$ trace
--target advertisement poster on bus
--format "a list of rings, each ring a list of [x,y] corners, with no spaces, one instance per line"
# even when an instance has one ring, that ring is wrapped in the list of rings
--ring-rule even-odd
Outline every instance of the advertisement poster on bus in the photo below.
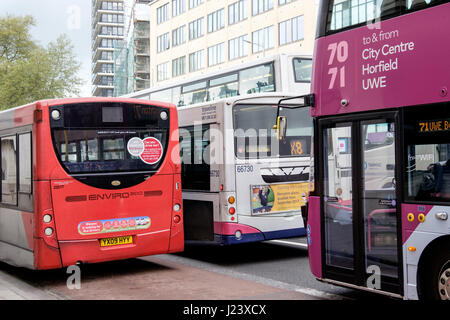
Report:
[[[308,189],[308,183],[294,183],[290,184],[281,184],[259,185],[255,185],[251,186],[252,198],[252,215],[270,214],[273,213],[291,211],[300,211],[302,205],[305,205],[307,199]]]

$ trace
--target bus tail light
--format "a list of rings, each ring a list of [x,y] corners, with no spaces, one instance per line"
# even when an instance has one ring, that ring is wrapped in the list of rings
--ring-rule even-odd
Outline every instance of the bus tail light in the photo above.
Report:
[[[229,209],[229,213],[230,215],[234,215],[235,213],[235,208],[234,207],[230,207]]]
[[[179,215],[175,215],[173,219],[174,223],[177,224],[181,221],[181,217]]]
[[[45,227],[44,234],[49,237],[53,235],[53,229],[51,227],[47,227],[46,229]]]
[[[235,197],[234,196],[230,196],[229,198],[228,196],[228,203],[230,204],[234,204],[235,202]]]

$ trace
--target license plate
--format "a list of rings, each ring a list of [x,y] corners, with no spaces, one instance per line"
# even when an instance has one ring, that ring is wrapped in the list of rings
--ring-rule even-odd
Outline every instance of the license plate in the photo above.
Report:
[[[129,244],[133,243],[133,239],[132,236],[122,236],[124,237],[120,237],[110,238],[100,239],[100,245],[103,247],[119,245]]]

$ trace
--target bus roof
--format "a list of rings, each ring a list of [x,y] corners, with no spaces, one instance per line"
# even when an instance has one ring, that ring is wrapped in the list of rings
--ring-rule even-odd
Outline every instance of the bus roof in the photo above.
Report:
[[[197,76],[191,77],[187,76],[179,80],[163,83],[165,84],[160,85],[125,95],[122,97],[145,97],[153,92],[168,89],[179,86],[189,83],[199,82],[207,79],[212,77],[219,76],[239,70],[244,69],[273,61],[282,56],[289,57],[295,57],[308,59],[312,59],[312,54],[304,53],[281,53],[277,54],[268,56],[241,63],[225,68],[203,73]]]
[[[170,103],[155,101],[144,100],[140,99],[119,97],[120,98],[106,97],[72,97],[74,98],[69,98],[49,99],[39,100],[28,104],[4,110],[0,112],[0,118],[2,114],[3,114],[13,110],[16,111],[19,109],[30,107],[37,105],[45,106],[45,105],[49,106],[69,104],[83,103],[98,102],[118,102],[127,103],[146,104],[150,104],[163,107],[176,109],[176,106]]]

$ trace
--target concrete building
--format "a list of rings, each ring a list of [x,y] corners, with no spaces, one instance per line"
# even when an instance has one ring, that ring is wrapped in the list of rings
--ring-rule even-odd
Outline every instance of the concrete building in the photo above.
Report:
[[[124,25],[125,21],[124,10],[124,0],[92,0],[92,9],[91,16],[92,30],[91,34],[92,44],[92,96],[114,96],[114,49],[115,41],[122,41],[124,38],[125,30]]]
[[[150,86],[156,86],[163,85],[176,80],[181,80],[215,71],[257,58],[280,53],[308,53],[312,54],[313,50],[318,1],[314,0],[154,0],[149,4],[150,12]]]

